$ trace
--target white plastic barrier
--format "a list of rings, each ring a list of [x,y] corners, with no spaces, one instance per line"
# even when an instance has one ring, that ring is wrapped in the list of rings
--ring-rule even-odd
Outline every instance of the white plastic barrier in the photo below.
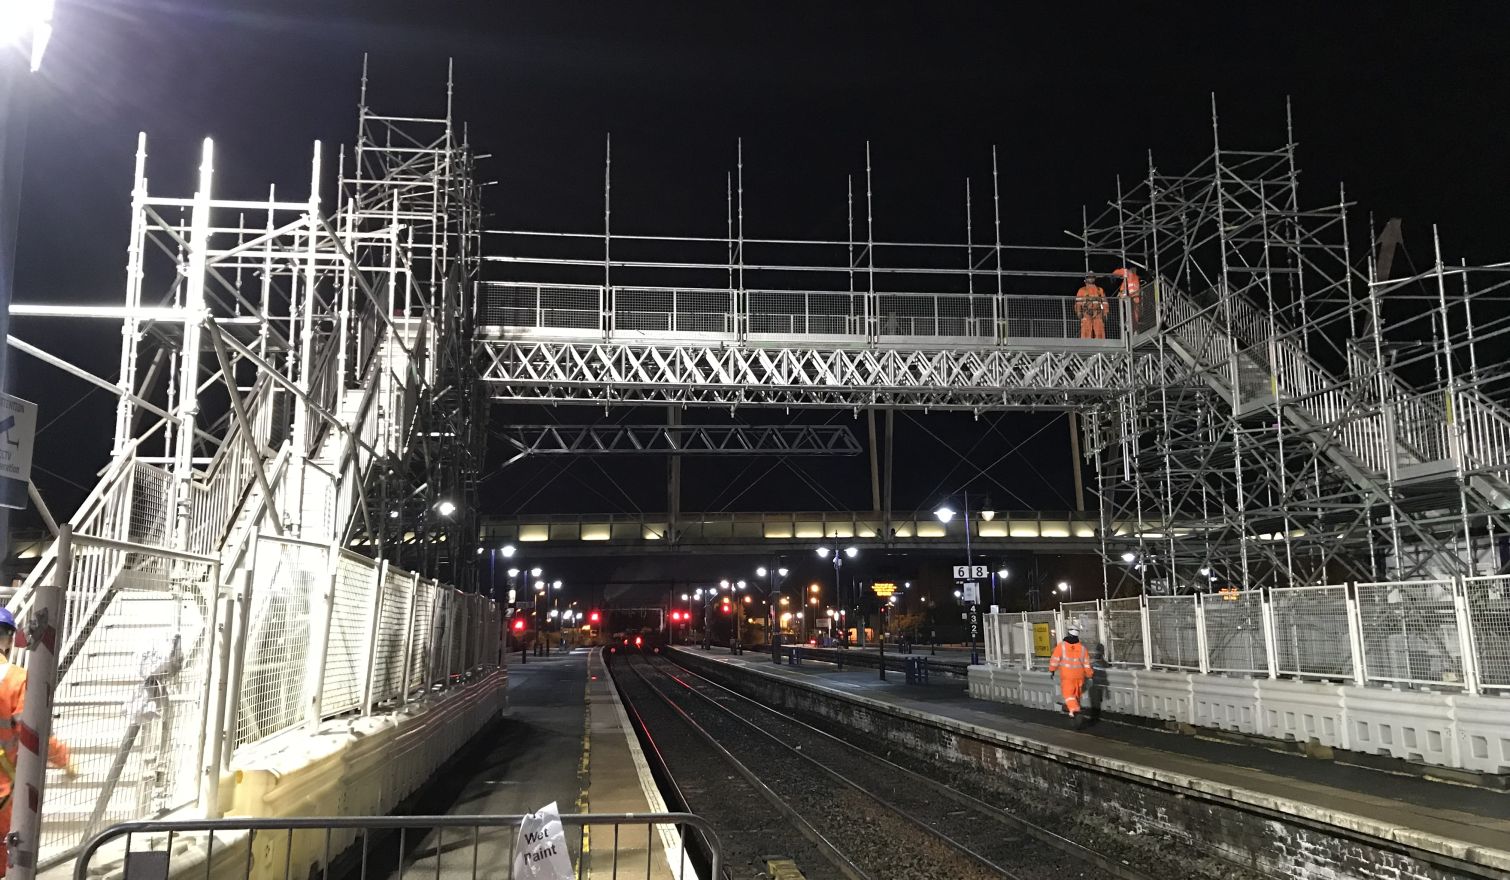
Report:
[[[1301,742],[1313,742],[1333,748],[1349,748],[1345,718],[1344,689],[1335,685],[1303,681],[1255,679],[1259,705],[1260,728],[1257,732],[1267,736]]]
[[[1422,692],[1282,679],[1225,677],[1164,670],[1123,669],[1098,665],[1092,701],[1101,711],[1387,756],[1422,764],[1487,773],[1510,773],[1510,698]],[[1058,683],[1042,671],[988,666],[970,667],[968,692],[975,698],[1059,712]]]
[[[1262,703],[1257,679],[1203,675],[1189,676],[1193,705],[1193,723],[1197,725],[1251,734],[1259,734],[1262,715]]]

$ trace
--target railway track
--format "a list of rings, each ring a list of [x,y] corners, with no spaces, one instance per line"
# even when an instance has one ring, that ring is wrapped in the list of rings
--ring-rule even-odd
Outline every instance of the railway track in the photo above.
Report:
[[[635,708],[644,735],[664,757],[688,808],[718,825],[731,878],[763,877],[765,855],[790,855],[808,878],[891,878],[1070,880],[1081,878],[1147,880],[1147,875],[1084,848],[1065,838],[733,692],[662,657],[620,656],[614,660],[614,678],[625,700]]]

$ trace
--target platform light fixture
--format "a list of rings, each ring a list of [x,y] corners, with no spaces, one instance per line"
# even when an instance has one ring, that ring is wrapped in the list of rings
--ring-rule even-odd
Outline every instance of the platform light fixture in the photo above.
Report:
[[[539,567],[535,567],[530,570],[531,577],[539,578],[543,572],[543,569]]]
[[[815,549],[817,554],[820,558],[828,558],[830,552],[830,548],[826,546],[821,546]]]
[[[509,578],[516,578],[520,574],[520,570],[517,568],[509,568],[506,573]]]
[[[1132,563],[1137,559],[1136,554],[1129,551],[1121,553],[1121,558],[1124,563]]]
[[[505,544],[500,550],[501,554],[506,558],[512,558],[517,551],[515,546],[511,544]]]
[[[762,566],[756,569],[756,575],[759,577],[766,577],[768,573],[767,569]]]
[[[53,30],[54,0],[11,0],[11,2],[0,3],[0,43],[18,45],[29,40],[29,70],[34,73],[38,71]]]
[[[858,555],[859,549],[853,546],[851,546],[844,549],[844,555],[848,558],[853,559]]]
[[[1067,594],[1070,590],[1070,584],[1066,581],[1060,581],[1057,586],[1057,590],[1061,593]]]
[[[451,500],[442,500],[436,504],[435,508],[439,516],[448,517],[454,514],[456,510],[456,506]]]
[[[934,511],[935,516],[942,522],[947,524],[952,520],[956,513],[953,509],[945,505]]]

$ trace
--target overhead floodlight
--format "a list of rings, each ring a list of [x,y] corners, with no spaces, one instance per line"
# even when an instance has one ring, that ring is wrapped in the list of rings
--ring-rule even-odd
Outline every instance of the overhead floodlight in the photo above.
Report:
[[[982,520],[989,522],[993,520],[996,512],[991,509],[985,509],[980,512]]]
[[[535,590],[542,592],[546,589],[546,585],[544,581],[537,580],[534,585]]]
[[[543,573],[543,569],[539,567],[533,567],[530,572],[532,576],[538,578]]]
[[[1001,567],[996,573],[999,578],[1004,580],[1009,577],[1009,570],[1005,567]]]
[[[1068,593],[1070,590],[1070,583],[1061,580],[1057,586],[1058,591],[1062,593]]]
[[[563,582],[558,579],[552,583],[553,588],[558,590],[562,588]]]
[[[1121,554],[1122,561],[1126,563],[1132,563],[1137,559],[1136,554],[1129,551]]]
[[[506,573],[509,578],[514,578],[518,576],[521,571],[517,568],[509,568]]]
[[[742,580],[739,580],[736,585],[737,589],[742,591],[746,589],[747,585],[746,581]]]
[[[756,573],[758,577],[766,577],[768,572],[766,568],[762,566],[756,569]]]
[[[435,508],[439,515],[447,517],[451,516],[456,511],[456,506],[451,500],[443,500],[438,502]]]
[[[946,506],[942,506],[934,511],[936,517],[942,522],[948,524],[956,514],[951,508]]]
[[[816,548],[817,555],[823,558],[828,558],[830,548],[824,546]]]
[[[399,518],[400,514],[398,510],[391,510],[389,513],[389,519],[395,519]]]
[[[688,593],[682,593],[681,596],[682,601],[688,601],[690,597]]]
[[[783,567],[777,569],[778,576],[784,578],[789,574],[789,569]]]
[[[505,558],[510,558],[514,556],[516,552],[515,546],[511,544],[507,544],[502,547],[500,551]]]
[[[1204,567],[1204,566],[1199,569],[1199,574],[1203,576],[1208,576],[1212,573],[1209,567]]]
[[[858,554],[858,548],[852,546],[844,549],[844,553],[847,558],[855,558]]]
[[[477,548],[476,549],[476,555],[480,555],[484,552],[484,548],[480,547],[479,547]]]
[[[51,37],[54,6],[53,0],[8,0],[0,3],[0,43],[16,45],[28,39],[30,43],[30,72],[38,71],[44,54]]]

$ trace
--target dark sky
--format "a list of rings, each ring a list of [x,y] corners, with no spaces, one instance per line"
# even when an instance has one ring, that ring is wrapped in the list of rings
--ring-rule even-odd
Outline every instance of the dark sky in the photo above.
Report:
[[[1210,92],[1217,92],[1224,145],[1270,147],[1282,141],[1286,95],[1293,96],[1305,195],[1325,203],[1345,178],[1361,233],[1367,212],[1405,218],[1406,251],[1426,261],[1430,222],[1441,222],[1447,252],[1482,261],[1501,257],[1510,170],[1502,155],[1510,76],[1510,11],[1497,4],[1097,4],[889,3],[231,2],[227,0],[59,0],[57,31],[38,90],[29,138],[16,299],[115,303],[121,297],[134,135],[148,131],[153,191],[189,195],[199,138],[216,137],[220,194],[260,198],[269,180],[302,194],[313,138],[333,148],[352,141],[362,52],[372,53],[372,104],[384,113],[434,115],[443,109],[446,58],[456,58],[456,113],[488,160],[490,225],[600,230],[603,134],[613,132],[616,231],[722,235],[725,180],[737,137],[744,136],[747,235],[843,237],[845,174],[863,172],[865,140],[873,142],[877,237],[951,241],[963,240],[963,178],[988,182],[991,144],[1001,151],[1004,240],[1063,245],[1062,229],[1077,225],[1081,207],[1111,198],[1116,174],[1141,178],[1149,148],[1165,172],[1190,164],[1211,146]],[[1068,506],[1065,426],[1044,416],[967,417],[899,417],[897,507],[911,510],[969,478],[950,447],[999,464],[977,484],[1003,508]],[[16,391],[41,403],[44,425],[77,402],[39,441],[37,483],[66,515],[106,459],[111,407],[105,395],[16,355]],[[743,493],[742,483],[771,464],[691,467],[685,508],[869,506],[863,458],[814,466],[823,492],[781,467]],[[615,471],[631,497],[607,491],[588,464],[547,485],[552,466],[528,467],[488,485],[495,508],[605,510],[659,507],[660,465]],[[72,334],[20,320],[14,332],[66,352],[110,379],[116,375],[118,331]],[[1045,476],[1037,479],[1009,449],[1019,441]],[[556,412],[557,419],[600,419],[602,411]]]

